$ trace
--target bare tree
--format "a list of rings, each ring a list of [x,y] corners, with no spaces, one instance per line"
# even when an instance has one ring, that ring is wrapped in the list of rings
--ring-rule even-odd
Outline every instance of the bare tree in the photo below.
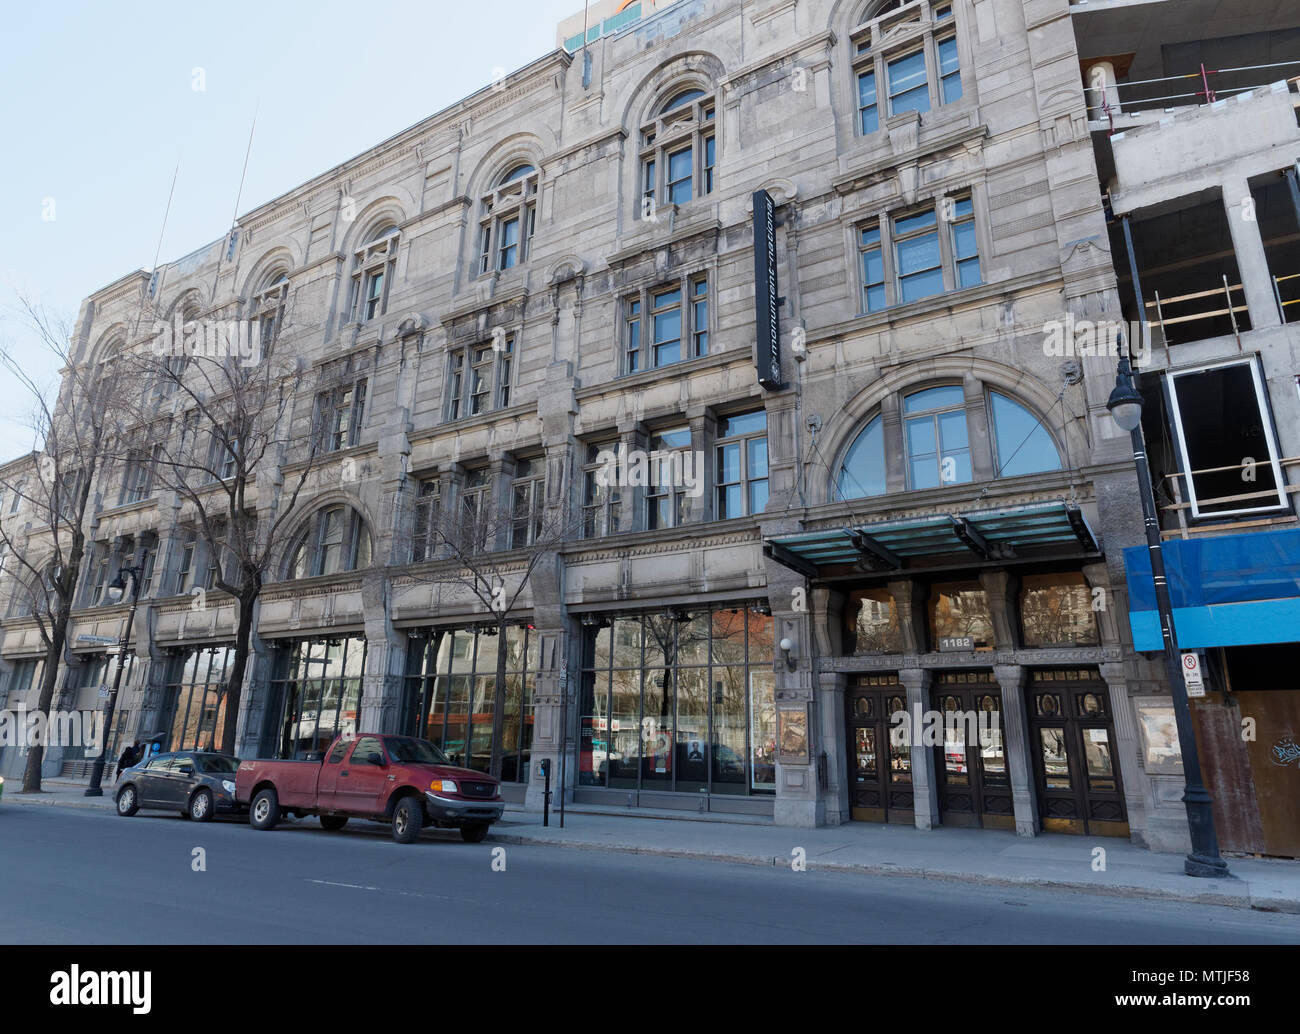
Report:
[[[150,387],[132,414],[135,454],[151,465],[154,481],[181,498],[184,514],[215,564],[214,587],[234,598],[237,607],[234,651],[227,677],[225,706],[219,748],[234,753],[241,698],[247,675],[255,606],[270,570],[287,545],[302,491],[320,458],[319,439],[314,432],[305,439],[293,432],[294,405],[300,393],[301,363],[289,350],[273,347],[289,321],[253,321],[212,317],[185,322],[184,339],[155,322],[156,337],[131,351],[130,362],[139,383]],[[289,463],[296,471],[286,480],[283,471]]]
[[[442,561],[435,577],[466,587],[481,604],[495,630],[497,645],[491,750],[489,770],[494,777],[501,778],[504,715],[507,692],[508,625],[518,603],[543,561],[555,559],[558,548],[578,529],[580,521],[567,515],[563,506],[549,506],[529,495],[526,503],[515,497],[508,508],[475,496],[463,496],[454,507],[435,509],[427,504],[416,513],[415,532],[424,556]],[[469,763],[469,747],[467,743],[465,762]]]
[[[120,419],[132,388],[122,364],[114,356],[77,359],[72,353],[69,322],[52,317],[40,306],[20,295],[21,313],[43,349],[59,362],[63,379],[56,392],[40,383],[32,369],[38,365],[8,348],[0,349],[0,361],[30,396],[36,470],[21,477],[0,477],[0,489],[21,499],[31,518],[32,535],[0,525],[0,541],[10,556],[17,612],[34,620],[45,652],[37,707],[47,729],[60,667],[65,652],[73,602],[85,554],[87,517],[98,476],[112,462],[121,428]],[[23,792],[40,792],[45,745],[43,738],[31,745],[24,774]]]

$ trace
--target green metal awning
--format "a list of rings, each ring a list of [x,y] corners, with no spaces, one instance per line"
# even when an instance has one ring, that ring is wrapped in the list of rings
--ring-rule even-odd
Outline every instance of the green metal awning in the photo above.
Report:
[[[1061,501],[994,510],[920,516],[775,537],[764,542],[764,554],[810,577],[817,577],[825,567],[853,564],[874,571],[901,570],[914,565],[911,561],[963,557],[985,561],[1007,560],[1064,551],[1096,554],[1099,545],[1079,507]]]

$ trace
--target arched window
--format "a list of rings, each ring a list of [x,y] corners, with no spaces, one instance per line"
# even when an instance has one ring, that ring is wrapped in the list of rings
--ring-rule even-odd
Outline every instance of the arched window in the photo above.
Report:
[[[268,352],[278,333],[282,322],[289,284],[288,275],[283,270],[269,274],[264,278],[262,287],[254,294],[252,302],[252,318],[257,321],[261,348],[264,355]]]
[[[395,264],[400,234],[397,226],[391,222],[384,222],[375,228],[354,254],[349,315],[349,322],[365,322],[383,314],[386,309],[388,287]]]
[[[345,505],[337,505],[324,508],[315,514],[298,536],[290,552],[286,573],[287,580],[346,572],[370,567],[372,559],[372,547],[370,535],[364,520],[357,511]]]
[[[995,450],[995,477],[1009,477],[1062,469],[1061,457],[1051,435],[1038,419],[1026,408],[1002,393],[990,391],[990,412]]]
[[[480,204],[479,275],[508,270],[527,262],[536,225],[536,206],[539,184],[539,173],[533,164],[524,162],[515,164],[496,180],[494,188],[483,196]]]
[[[974,481],[970,421],[965,389],[959,384],[939,384],[905,392],[901,399],[901,432],[890,432],[888,441],[881,415],[876,415],[859,430],[839,463],[832,492],[833,499],[852,499],[885,494],[889,489],[886,456],[902,456],[902,479],[906,490],[918,491]],[[992,445],[993,477],[1011,477],[1061,470],[1065,468],[1052,433],[1034,413],[1003,391],[987,390],[988,433]]]
[[[714,97],[699,88],[687,88],[674,93],[657,109],[658,115],[641,129],[640,205],[642,218],[651,218],[657,204],[683,204],[713,192],[716,161],[716,130]]]
[[[886,490],[886,476],[883,426],[881,417],[877,415],[862,430],[849,448],[840,466],[838,477],[838,497],[842,499],[858,498],[884,494]]]

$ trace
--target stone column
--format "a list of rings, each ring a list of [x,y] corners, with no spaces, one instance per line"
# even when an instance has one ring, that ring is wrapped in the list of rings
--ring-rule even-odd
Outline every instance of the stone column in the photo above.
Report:
[[[381,569],[373,569],[363,574],[362,587],[363,607],[367,645],[357,732],[399,733],[401,705],[408,643],[408,634],[393,628],[388,611],[389,594],[386,573]]]
[[[1030,751],[1037,748],[1030,738],[1024,691],[1025,669],[1018,665],[994,665],[994,676],[1001,690],[1004,746],[1011,786],[1017,835],[1031,837],[1038,835],[1040,825],[1035,781]]]
[[[988,601],[996,645],[999,650],[1011,650],[1018,647],[1020,638],[1018,611],[1018,581],[1005,570],[982,570],[979,575],[979,580],[985,592]]]
[[[845,693],[849,676],[841,672],[821,672],[816,677],[817,685],[816,700],[820,723],[820,738],[827,757],[826,768],[826,786],[822,793],[825,823],[829,825],[838,825],[850,820],[850,807],[846,750],[847,745]]]
[[[927,603],[928,588],[920,583],[905,579],[890,581],[887,586],[896,609],[904,653],[919,654],[927,652],[929,645]]]
[[[1116,741],[1113,747],[1121,778],[1127,816],[1131,831],[1147,828],[1147,821],[1144,791],[1148,783],[1148,777],[1140,762],[1141,746],[1133,704],[1129,695],[1124,663],[1119,662],[1099,664],[1099,671],[1108,688],[1109,705]]]
[[[1252,328],[1276,327],[1281,325],[1272,281],[1249,186],[1245,178],[1226,180],[1222,186],[1222,195],[1236,259]]]
[[[1095,121],[1105,119],[1108,111],[1111,116],[1121,114],[1121,107],[1117,84],[1117,78],[1114,66],[1110,61],[1099,61],[1091,64],[1087,71],[1085,95],[1088,108],[1088,119]]]
[[[906,668],[899,671],[899,679],[906,691],[908,711],[911,728],[911,752],[914,804],[914,823],[917,829],[929,830],[940,824],[935,765],[933,747],[922,744],[923,716],[931,707],[929,690],[932,678],[930,670],[918,668]]]

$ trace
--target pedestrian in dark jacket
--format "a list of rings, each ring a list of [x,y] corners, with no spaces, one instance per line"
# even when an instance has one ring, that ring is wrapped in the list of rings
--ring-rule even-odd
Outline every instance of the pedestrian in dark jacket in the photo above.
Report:
[[[117,763],[117,770],[119,773],[133,766],[137,761],[139,757],[137,746],[133,744],[129,744],[123,751]]]

